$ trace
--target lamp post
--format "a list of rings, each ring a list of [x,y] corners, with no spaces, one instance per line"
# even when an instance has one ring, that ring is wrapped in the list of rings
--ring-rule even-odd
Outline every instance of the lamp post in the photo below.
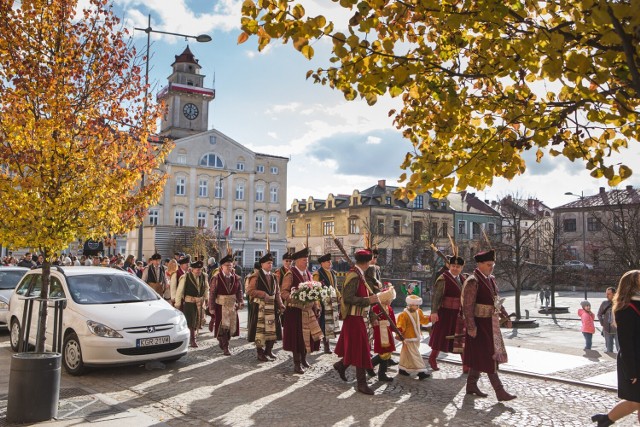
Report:
[[[221,206],[223,195],[224,194],[222,184],[223,180],[227,178],[236,173],[235,171],[231,171],[225,176],[219,175],[218,181],[220,190],[220,193],[218,199],[218,209],[214,215],[216,219],[217,229],[217,233],[216,242],[218,250],[220,251],[220,234],[222,225],[221,222]],[[218,256],[221,257],[221,251]]]
[[[148,18],[148,24],[146,28],[142,28],[134,27],[135,30],[140,30],[145,32],[147,36],[145,63],[145,93],[143,109],[143,116],[145,116],[147,111],[148,105],[149,76],[150,34],[155,33],[183,37],[186,39],[192,38],[199,42],[204,43],[212,40],[211,36],[204,34],[196,36],[189,35],[178,33],[168,32],[152,29],[151,24],[151,16],[149,13]],[[137,256],[138,260],[142,260],[143,233],[144,229],[144,221],[141,221],[138,232],[138,250]],[[144,188],[144,174],[142,174],[141,181],[141,188]]]
[[[584,293],[584,299],[588,300],[587,280],[586,249],[586,233],[587,229],[585,219],[585,214],[584,193],[582,190],[580,195],[570,192],[566,192],[565,195],[570,195],[579,198],[581,207],[582,215],[582,242],[583,246],[582,251],[583,271]]]

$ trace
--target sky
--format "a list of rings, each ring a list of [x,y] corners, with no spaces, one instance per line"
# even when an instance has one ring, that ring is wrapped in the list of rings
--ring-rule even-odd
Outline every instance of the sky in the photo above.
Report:
[[[388,185],[398,185],[402,160],[411,146],[394,127],[387,111],[400,107],[399,99],[381,98],[375,106],[368,106],[363,100],[346,101],[340,92],[305,79],[306,71],[329,65],[327,59],[330,46],[323,39],[313,45],[316,55],[310,62],[291,46],[277,41],[262,52],[258,52],[255,37],[238,46],[237,39],[240,33],[241,1],[233,0],[211,1],[207,0],[114,0],[115,11],[123,20],[124,26],[133,31],[134,45],[139,52],[146,50],[146,34],[133,28],[146,28],[149,13],[152,29],[192,35],[207,34],[214,39],[207,44],[178,37],[151,33],[150,79],[154,92],[166,85],[174,58],[188,45],[201,65],[206,87],[215,87],[217,98],[210,104],[209,129],[214,128],[256,152],[289,157],[287,203],[309,197],[324,199],[329,194],[351,194],[354,189],[362,190],[376,184],[378,180],[385,179]],[[592,179],[582,163],[544,156],[542,163],[535,163],[535,150],[526,154],[527,172],[511,181],[496,179],[493,185],[480,191],[468,188],[484,200],[495,200],[509,194],[534,197],[553,207],[574,201],[566,192],[588,195],[596,194],[600,187],[607,187],[606,180]],[[640,143],[630,142],[631,148],[619,155],[636,174],[621,184],[640,187]],[[333,1],[305,1],[307,13],[323,13],[329,17],[344,13],[331,6]]]

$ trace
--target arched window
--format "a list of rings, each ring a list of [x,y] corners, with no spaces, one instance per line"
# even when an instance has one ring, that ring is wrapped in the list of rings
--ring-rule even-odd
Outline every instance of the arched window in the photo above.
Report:
[[[200,161],[200,166],[216,168],[222,168],[224,167],[223,162],[221,158],[215,154],[211,153],[208,153],[203,156]]]

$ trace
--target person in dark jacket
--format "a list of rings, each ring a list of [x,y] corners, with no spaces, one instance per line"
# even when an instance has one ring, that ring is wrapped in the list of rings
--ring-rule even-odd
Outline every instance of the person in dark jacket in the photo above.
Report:
[[[606,414],[597,414],[592,417],[592,421],[597,422],[598,427],[606,427],[611,425],[616,421],[636,411],[639,424],[640,422],[640,270],[632,270],[625,273],[621,278],[614,299],[613,310],[620,346],[620,350],[617,357],[618,389],[618,398],[623,399]]]

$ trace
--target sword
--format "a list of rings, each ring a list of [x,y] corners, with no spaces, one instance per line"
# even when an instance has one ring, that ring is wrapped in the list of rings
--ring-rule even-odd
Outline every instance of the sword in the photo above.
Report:
[[[389,325],[394,333],[399,337],[400,341],[404,341],[404,336],[397,327],[395,323],[391,319],[388,314],[383,307],[378,301],[376,304],[380,310],[383,318],[389,322]],[[340,251],[351,266],[354,266],[355,264],[351,259],[341,242],[337,238],[333,233],[332,235],[334,242]]]

